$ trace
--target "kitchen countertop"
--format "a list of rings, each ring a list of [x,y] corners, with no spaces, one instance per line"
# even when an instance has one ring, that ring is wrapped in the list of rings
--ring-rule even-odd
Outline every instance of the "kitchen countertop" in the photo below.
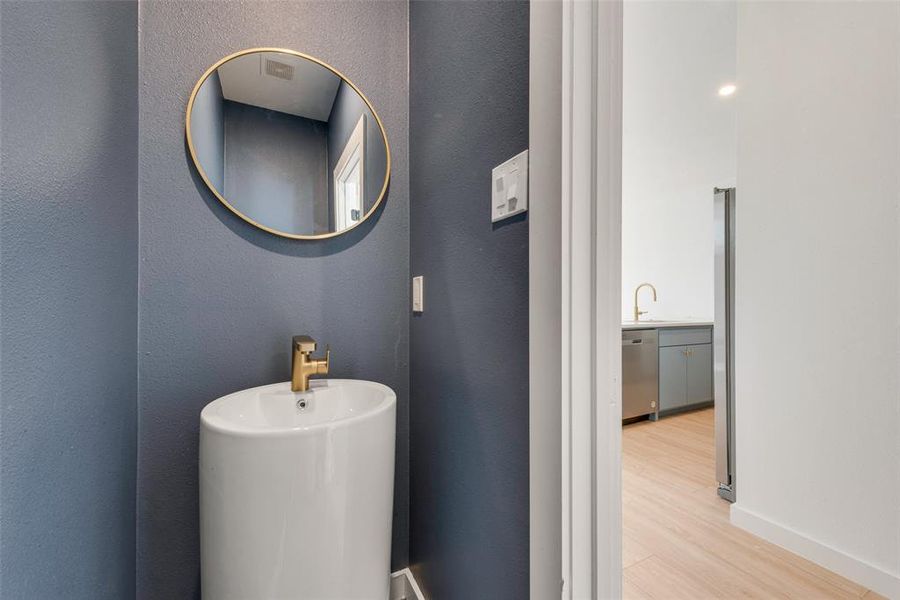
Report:
[[[670,321],[664,320],[648,320],[639,322],[629,321],[623,321],[621,325],[622,330],[649,329],[671,328],[678,327],[708,327],[713,326],[713,322],[709,321],[679,320],[674,320]]]

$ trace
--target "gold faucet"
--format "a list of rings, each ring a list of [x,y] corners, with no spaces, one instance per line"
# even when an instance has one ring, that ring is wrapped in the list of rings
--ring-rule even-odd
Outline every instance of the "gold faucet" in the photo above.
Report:
[[[316,341],[308,335],[297,335],[292,338],[292,367],[291,390],[295,392],[303,392],[309,389],[309,377],[313,375],[328,375],[330,359],[330,348],[326,346],[325,359],[314,359],[310,356],[316,349]]]
[[[655,287],[652,284],[644,282],[646,283],[642,283],[635,288],[634,297],[634,322],[639,322],[640,315],[644,314],[648,311],[640,311],[638,303],[638,294],[641,288],[645,287],[649,287],[652,291],[653,295],[653,301],[656,302],[657,300],[657,292]]]

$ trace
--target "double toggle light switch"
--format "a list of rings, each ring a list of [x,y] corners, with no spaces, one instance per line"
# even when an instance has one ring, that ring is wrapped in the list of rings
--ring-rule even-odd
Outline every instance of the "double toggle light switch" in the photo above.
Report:
[[[492,223],[526,211],[528,200],[528,151],[526,150],[492,169]]]

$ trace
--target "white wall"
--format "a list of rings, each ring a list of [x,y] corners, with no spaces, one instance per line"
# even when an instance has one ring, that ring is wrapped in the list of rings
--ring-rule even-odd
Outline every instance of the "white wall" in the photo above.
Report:
[[[712,188],[733,186],[735,178],[735,149],[734,97],[722,98],[717,95],[718,87],[735,79],[735,32],[736,4],[729,2],[626,2],[624,16],[623,221],[622,305],[624,318],[631,319],[634,287],[645,280],[655,284],[659,293],[658,304],[651,304],[648,291],[642,291],[642,308],[650,310],[649,318],[713,318],[713,253]]]
[[[736,413],[737,503],[732,513],[733,520],[886,594],[900,598],[900,398],[900,244],[900,179],[900,3],[786,3],[748,2],[740,5],[738,16],[738,183],[736,295]]]

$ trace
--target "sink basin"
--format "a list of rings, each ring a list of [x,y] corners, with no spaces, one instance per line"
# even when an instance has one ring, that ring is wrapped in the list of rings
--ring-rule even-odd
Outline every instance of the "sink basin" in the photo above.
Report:
[[[390,388],[370,381],[312,379],[309,392],[292,393],[287,382],[240,391],[214,400],[201,411],[200,452],[201,573],[204,600],[261,598],[306,599],[387,598],[389,591],[396,396]]]

